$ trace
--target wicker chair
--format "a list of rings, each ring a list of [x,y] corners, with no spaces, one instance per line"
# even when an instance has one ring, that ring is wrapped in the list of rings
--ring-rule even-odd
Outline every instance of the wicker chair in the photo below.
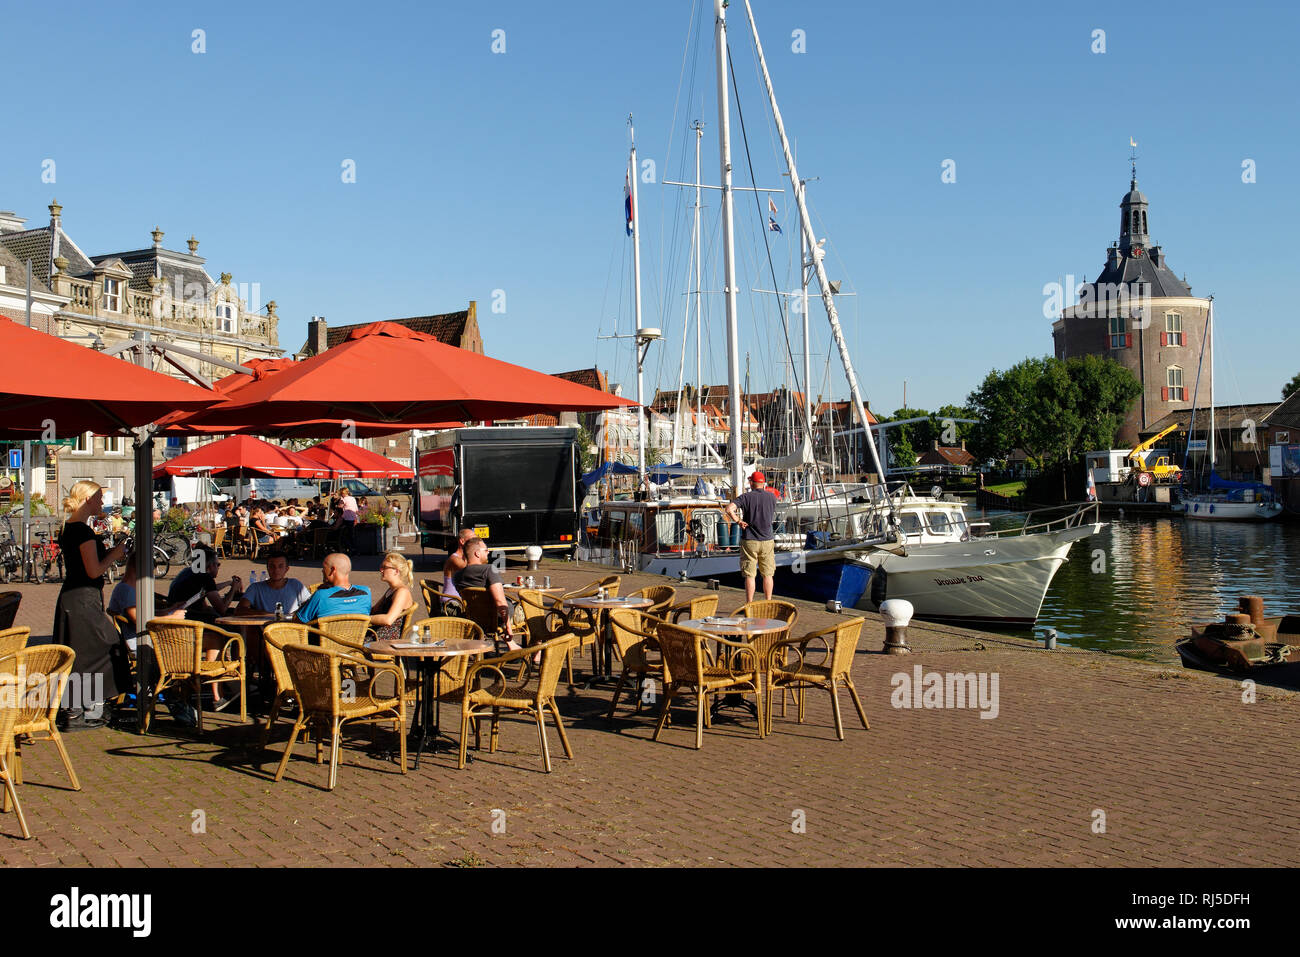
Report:
[[[13,627],[22,598],[22,593],[17,591],[0,592],[0,630],[6,630]]]
[[[276,685],[276,693],[268,712],[267,722],[260,743],[261,748],[265,748],[274,725],[284,705],[292,703],[299,714],[301,710],[298,706],[283,649],[288,645],[307,646],[313,629],[296,622],[274,622],[264,626],[263,633],[266,656],[270,664]]]
[[[336,787],[342,725],[358,720],[391,720],[399,742],[399,764],[401,773],[406,774],[405,702],[402,670],[395,665],[367,661],[356,656],[287,643],[282,650],[300,710],[274,778],[277,783],[282,779],[298,736],[310,722],[319,728],[329,726],[331,745],[329,791]],[[391,672],[396,682],[395,694],[391,696],[374,696],[372,683],[365,693],[344,693],[347,670],[367,666],[376,671]],[[321,762],[322,738],[317,736],[317,764]]]
[[[675,589],[671,586],[662,585],[644,587],[632,594],[637,597],[649,598],[654,602],[651,606],[638,610],[655,617],[665,617],[673,603],[676,595]]]
[[[840,622],[833,626],[808,633],[801,637],[788,639],[772,647],[769,652],[767,712],[767,724],[770,732],[772,721],[772,693],[778,689],[791,689],[797,691],[799,723],[803,722],[805,714],[803,690],[810,687],[820,688],[830,692],[837,737],[841,742],[845,738],[837,689],[841,683],[847,687],[864,729],[869,729],[869,723],[849,673],[865,618],[859,617]],[[808,661],[808,645],[818,641],[826,647],[823,661],[815,664]],[[793,663],[778,663],[777,658],[788,658],[787,651],[793,651],[798,659]]]
[[[147,624],[154,664],[158,670],[157,681],[152,691],[142,695],[143,719],[141,729],[147,733],[158,694],[170,685],[185,685],[193,690],[199,733],[203,730],[203,710],[201,706],[201,687],[204,682],[214,685],[233,681],[238,683],[241,721],[247,721],[246,668],[246,653],[242,637],[238,634],[196,621],[171,618],[153,618]],[[204,655],[204,638],[210,633],[227,639],[215,661],[207,661]]]
[[[532,715],[536,720],[545,771],[552,772],[552,766],[545,728],[545,710],[549,708],[555,721],[566,756],[572,760],[573,754],[555,702],[555,691],[566,654],[575,639],[570,635],[561,635],[536,646],[516,650],[477,662],[468,669],[463,690],[459,694],[462,706],[461,730],[458,768],[466,767],[468,734],[471,724],[486,718],[491,718],[490,751],[495,752],[499,736],[499,713],[504,709]],[[539,653],[541,663],[534,668],[525,668],[525,674],[515,678],[506,674],[503,667],[515,662],[528,663]],[[478,684],[490,674],[496,674],[488,687]]]
[[[321,616],[310,624],[319,632],[319,645],[324,650],[337,651],[346,654],[361,655],[365,653],[364,644],[372,635],[369,615],[352,614]]]
[[[697,699],[696,750],[702,747],[704,726],[708,721],[708,696],[722,692],[755,694],[759,718],[757,722],[759,738],[765,737],[762,686],[759,676],[757,654],[752,643],[732,641],[664,622],[658,625],[656,639],[662,652],[667,681],[667,687],[662,711],[652,739],[657,741],[668,718],[671,702],[679,693],[694,693]],[[730,651],[717,665],[709,657],[705,644],[711,639]]]
[[[10,627],[0,631],[0,658],[17,653],[25,648],[30,636],[30,627]]]
[[[484,640],[484,633],[476,623],[467,619],[447,617],[429,617],[414,622],[412,628],[423,634],[427,633],[430,641]],[[444,663],[437,676],[437,687],[431,691],[436,697],[445,701],[458,697],[473,656],[458,655],[444,659]],[[406,698],[413,703],[420,685],[421,677],[419,671],[413,670],[406,674]],[[371,652],[370,657],[377,661],[393,661],[393,657]]]
[[[597,610],[578,608],[564,609],[565,603],[572,599],[596,596],[602,586],[609,597],[617,597],[621,586],[621,576],[611,575],[591,582],[582,587],[563,594],[553,600],[553,609],[562,616],[565,630],[574,637],[575,641],[570,652],[580,654],[585,647],[601,642],[601,613]],[[573,686],[571,657],[568,662],[569,684]],[[596,663],[593,656],[593,673],[596,673]]]
[[[715,594],[694,597],[672,605],[668,608],[662,617],[671,619],[671,623],[676,623],[684,619],[691,620],[712,616],[716,613],[719,601],[719,596]]]
[[[0,658],[0,742],[6,742],[14,739],[13,729],[18,715],[17,701],[22,689],[16,675],[5,670],[9,663],[7,658]],[[15,811],[23,838],[30,839],[31,834],[17,794],[15,774],[10,768],[6,750],[0,747],[0,782],[3,786],[3,800],[0,804],[7,810],[12,806]]]
[[[455,617],[464,617],[465,603],[459,595],[451,595],[442,590],[442,583],[431,580],[420,580],[420,586],[423,598],[430,617],[444,616]]]
[[[3,808],[7,811],[11,799],[17,809],[17,797],[11,786],[23,783],[21,740],[34,741],[36,735],[45,734],[54,742],[74,790],[81,787],[56,723],[56,718],[73,665],[75,654],[71,648],[62,645],[46,644],[21,650],[0,658],[0,681],[7,679],[10,687],[6,696],[0,698],[0,756],[3,760],[6,790]],[[30,836],[26,824],[21,823],[25,838]]]
[[[785,621],[788,625],[784,630],[755,635],[749,640],[758,653],[758,666],[764,677],[765,689],[770,650],[790,637],[792,629],[798,618],[798,610],[792,603],[779,600],[754,600],[739,607],[731,614],[738,617],[767,618]],[[786,693],[782,691],[781,699],[782,717],[786,714]],[[770,718],[767,726],[770,733]]]
[[[613,719],[619,697],[630,676],[636,677],[632,687],[636,713],[640,713],[642,702],[641,689],[647,677],[664,678],[664,668],[662,660],[651,661],[649,655],[659,651],[656,639],[656,630],[661,621],[640,609],[614,609],[609,613],[613,638],[622,663],[622,672],[612,698],[608,714],[608,719]]]
[[[467,587],[461,592],[465,605],[464,617],[478,624],[487,638],[498,643],[499,647],[503,645],[506,639],[505,625],[500,623],[499,609],[491,593],[487,588],[477,587]]]
[[[227,528],[224,524],[217,527],[214,533],[211,545],[216,554],[220,557],[228,557],[228,549],[226,541]]]

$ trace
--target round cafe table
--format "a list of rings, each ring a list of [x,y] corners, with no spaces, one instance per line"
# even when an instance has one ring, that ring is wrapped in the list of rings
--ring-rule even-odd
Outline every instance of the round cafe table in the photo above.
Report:
[[[592,681],[612,676],[612,641],[607,640],[604,629],[608,622],[603,613],[619,609],[640,609],[649,607],[655,603],[649,598],[636,596],[599,598],[594,596],[567,599],[565,606],[583,609],[587,614],[596,636],[592,651]],[[604,673],[600,672],[600,646],[603,646]]]
[[[276,615],[268,613],[255,613],[243,615],[234,614],[216,618],[213,623],[221,627],[237,630],[244,639],[246,652],[255,649],[256,655],[250,655],[250,668],[255,659],[259,677],[257,688],[261,700],[269,700],[275,696],[265,694],[272,679],[266,667],[266,658],[262,638],[262,630],[264,626],[276,621]],[[287,616],[284,620],[290,620]]]
[[[420,659],[422,677],[417,689],[416,709],[411,730],[411,737],[415,754],[415,770],[419,767],[420,755],[428,744],[430,753],[437,753],[438,739],[442,736],[440,730],[440,697],[437,693],[438,676],[447,660],[454,657],[483,654],[495,650],[493,641],[465,639],[461,640],[443,640],[430,644],[418,644],[405,640],[392,641],[382,640],[367,642],[364,647],[370,653],[395,657]]]
[[[678,624],[682,627],[692,629],[723,637],[732,637],[747,641],[758,636],[776,633],[786,630],[791,626],[782,619],[710,616],[705,618],[684,620]],[[758,718],[757,705],[736,694],[728,694],[714,704],[712,710],[715,715],[720,710],[738,707],[743,708]],[[758,671],[764,671],[766,662],[758,661],[755,666]],[[730,651],[725,645],[721,648]]]

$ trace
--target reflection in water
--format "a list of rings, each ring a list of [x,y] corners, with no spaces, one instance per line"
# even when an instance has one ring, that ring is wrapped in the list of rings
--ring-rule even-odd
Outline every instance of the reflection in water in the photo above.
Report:
[[[1269,616],[1300,612],[1300,527],[1279,523],[1188,522],[1180,518],[1116,518],[1098,535],[1076,543],[1046,595],[1037,628],[1056,627],[1059,642],[1100,650],[1120,652],[1160,661],[1178,661],[1172,642],[1189,634],[1190,623],[1214,621],[1237,609],[1238,597],[1247,594],[1261,595]]]

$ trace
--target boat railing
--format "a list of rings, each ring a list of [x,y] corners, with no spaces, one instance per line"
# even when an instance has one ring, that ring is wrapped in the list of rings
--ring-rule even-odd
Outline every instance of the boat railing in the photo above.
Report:
[[[1100,523],[1099,503],[1075,503],[1033,510],[1025,514],[1022,523],[1017,527],[986,532],[978,537],[983,538],[1015,537],[1043,532],[1064,530],[1077,527]]]

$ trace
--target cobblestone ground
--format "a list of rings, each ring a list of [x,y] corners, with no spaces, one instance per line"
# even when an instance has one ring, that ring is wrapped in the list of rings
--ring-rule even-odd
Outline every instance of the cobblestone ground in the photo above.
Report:
[[[0,815],[0,860],[16,866],[545,865],[1294,865],[1300,862],[1300,781],[1293,755],[1300,724],[1294,692],[1261,686],[1255,703],[1244,703],[1240,682],[1088,652],[1039,649],[1013,639],[925,625],[911,627],[912,657],[882,655],[883,627],[871,614],[852,670],[872,725],[863,731],[845,699],[846,741],[835,740],[827,694],[810,694],[806,724],[776,715],[774,736],[759,741],[751,718],[717,723],[694,751],[692,713],[682,713],[655,744],[650,716],[625,710],[607,723],[609,688],[560,695],[576,759],[566,761],[551,730],[555,773],[543,773],[534,725],[505,719],[500,750],[456,771],[454,755],[438,754],[403,776],[393,761],[370,756],[368,731],[347,739],[336,792],[325,791],[328,768],[314,764],[314,745],[300,745],[281,784],[270,780],[288,733],[284,722],[266,753],[257,751],[257,729],[218,713],[201,739],[161,715],[150,736],[106,729],[65,736],[84,789],[71,792],[52,744],[26,748],[26,781],[19,790],[35,839],[22,841],[13,814]],[[985,720],[977,709],[905,709],[891,706],[892,676],[919,666],[926,672],[975,672],[998,675],[998,716]],[[15,586],[25,594],[18,622],[49,634],[57,584]],[[556,584],[576,585],[595,577],[596,569],[547,562]],[[804,603],[796,632],[830,623],[835,617]],[[353,580],[380,589],[373,558]],[[723,612],[741,603],[737,593],[723,589]],[[631,575],[623,592],[660,580]],[[300,564],[294,574],[313,581],[317,571]],[[247,575],[250,564],[235,562],[223,570]]]

